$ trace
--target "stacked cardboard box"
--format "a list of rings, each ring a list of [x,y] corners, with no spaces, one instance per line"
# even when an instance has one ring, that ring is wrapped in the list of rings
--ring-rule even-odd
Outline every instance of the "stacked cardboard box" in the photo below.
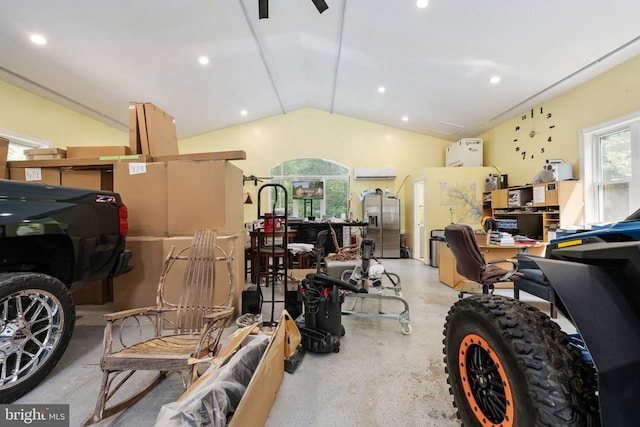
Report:
[[[129,234],[126,245],[133,251],[133,272],[114,278],[114,310],[121,310],[155,304],[155,292],[161,272],[162,262],[172,245],[179,250],[190,245],[193,236],[197,230],[205,228],[215,229],[222,233],[238,233],[241,237],[233,243],[235,256],[232,269],[235,279],[242,278],[244,248],[243,229],[242,170],[225,161],[173,161],[146,163],[119,163],[114,165],[114,190],[120,194],[129,211]],[[227,269],[224,262],[218,262],[216,274],[216,303],[222,304],[229,292]],[[181,284],[183,266],[176,264],[174,273],[167,280],[165,289],[167,297],[175,296]],[[243,286],[236,283],[232,296],[232,304],[237,307]],[[224,243],[220,243],[227,251],[231,249]],[[158,255],[161,244],[163,256]],[[139,265],[143,266],[136,274]]]
[[[151,103],[147,103],[131,102],[129,108],[130,134],[130,150],[132,154],[142,154],[149,155],[153,157],[157,156],[178,155],[177,135],[174,118],[158,107]]]
[[[60,148],[54,147],[49,148],[25,149],[23,152],[27,160],[45,160],[66,158],[66,150]]]
[[[52,185],[61,185],[61,174],[59,168],[42,168],[38,167],[34,168],[12,167],[9,170],[10,179],[15,180],[42,183]]]

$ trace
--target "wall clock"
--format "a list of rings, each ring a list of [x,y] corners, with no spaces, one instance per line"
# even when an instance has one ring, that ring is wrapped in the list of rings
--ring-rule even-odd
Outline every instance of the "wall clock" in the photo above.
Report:
[[[556,127],[555,124],[553,114],[542,107],[535,108],[524,114],[520,118],[514,129],[513,145],[516,154],[520,159],[525,160],[539,159],[544,158],[545,151],[550,147],[553,142],[553,134]]]

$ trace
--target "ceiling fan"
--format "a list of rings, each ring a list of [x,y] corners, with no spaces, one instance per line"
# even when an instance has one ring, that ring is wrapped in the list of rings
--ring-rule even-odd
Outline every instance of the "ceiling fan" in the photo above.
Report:
[[[258,0],[259,15],[259,19],[268,18],[268,8],[269,0]],[[322,13],[329,8],[325,0],[311,0],[317,9],[319,13]]]

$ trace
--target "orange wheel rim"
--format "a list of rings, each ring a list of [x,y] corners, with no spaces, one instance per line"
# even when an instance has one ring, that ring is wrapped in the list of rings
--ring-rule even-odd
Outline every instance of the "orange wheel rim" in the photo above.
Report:
[[[465,396],[471,410],[481,425],[486,426],[495,426],[508,427],[514,425],[514,408],[512,391],[504,367],[496,353],[484,339],[475,334],[467,334],[460,343],[458,359],[460,376]]]

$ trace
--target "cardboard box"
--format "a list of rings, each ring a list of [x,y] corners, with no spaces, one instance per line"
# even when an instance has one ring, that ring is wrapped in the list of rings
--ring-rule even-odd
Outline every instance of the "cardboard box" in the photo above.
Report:
[[[162,162],[156,163],[115,163],[113,173],[114,191],[119,193],[128,210],[129,236],[167,236],[168,232],[167,170],[167,164]]]
[[[132,101],[129,105],[129,146],[131,154],[142,154],[141,142],[140,137],[138,116],[136,107],[138,103]]]
[[[140,146],[141,153],[145,155],[150,155],[149,142],[147,130],[147,124],[145,114],[144,104],[136,104],[136,111],[138,123],[138,138]]]
[[[67,148],[67,158],[98,158],[104,156],[118,156],[131,154],[128,146],[72,146]]]
[[[483,230],[474,230],[474,233],[477,244],[482,245],[489,245],[490,243],[490,233],[488,233]]]
[[[150,156],[174,155],[178,154],[177,136],[174,118],[162,110],[158,107],[151,103],[144,103],[144,112],[147,136],[148,140],[149,152]],[[140,113],[138,112],[139,129],[140,127]],[[142,143],[144,155],[144,144]]]
[[[41,183],[53,185],[61,185],[61,173],[59,168],[13,168],[9,168],[9,173],[10,179],[15,180]]]
[[[57,159],[66,158],[66,150],[60,148],[54,147],[49,148],[27,149],[23,152],[27,160],[38,160]]]
[[[296,291],[298,285],[302,280],[306,278],[307,274],[317,273],[317,269],[292,269],[288,270],[288,276],[287,291]],[[280,285],[280,294],[284,296],[284,287]]]
[[[103,279],[86,285],[72,293],[73,300],[76,305],[101,305],[113,300],[113,296],[112,279]]]
[[[193,235],[199,229],[210,228],[228,232],[236,232],[244,229],[244,212],[242,182],[242,171],[234,165],[225,161],[175,161],[167,163],[168,199],[168,231],[170,236]]]
[[[118,311],[156,305],[156,293],[165,257],[164,248],[164,241],[163,237],[139,236],[129,236],[126,241],[126,248],[132,251],[132,258],[129,263],[134,267],[130,272],[113,278],[113,305],[114,311]]]
[[[91,189],[94,190],[100,190],[113,191],[113,175],[112,171],[103,169],[87,170],[63,169],[61,172],[61,185],[70,187]]]
[[[168,403],[162,407],[156,420],[157,425],[164,425],[177,422],[188,423],[187,420],[195,420],[199,425],[220,415],[209,412],[214,410],[213,405],[206,404],[212,400],[210,394],[218,381],[224,381],[226,386],[231,382],[246,384],[246,388],[229,422],[229,427],[261,426],[265,425],[284,377],[285,360],[291,358],[301,340],[300,332],[289,314],[283,311],[275,328],[270,334],[265,350],[256,352],[251,344],[257,344],[258,337],[250,334],[254,328],[250,326],[237,331],[230,336],[210,368],[189,387],[185,391],[176,402]],[[249,380],[245,377],[246,369],[251,366],[256,366]],[[221,361],[231,358],[226,364]],[[216,374],[221,373],[222,380]]]
[[[10,141],[4,137],[0,137],[0,178],[7,178],[8,176],[7,163],[8,149]]]

